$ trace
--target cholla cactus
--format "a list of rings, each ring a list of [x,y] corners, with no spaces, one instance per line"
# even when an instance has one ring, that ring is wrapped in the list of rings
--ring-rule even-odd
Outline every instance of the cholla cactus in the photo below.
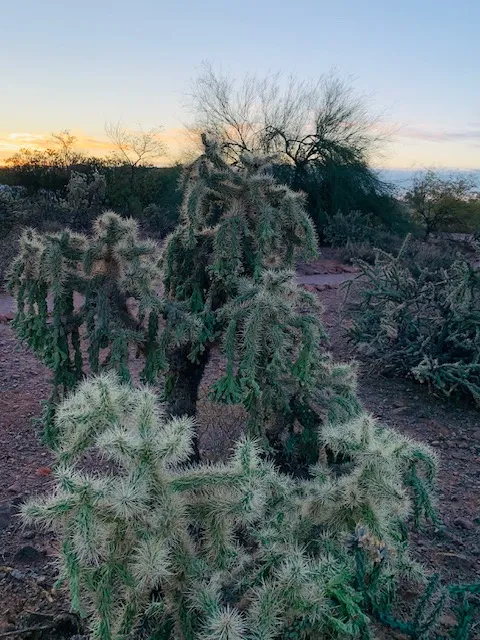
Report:
[[[70,233],[40,235],[28,230],[22,239],[20,254],[12,268],[10,287],[16,292],[19,311],[14,322],[19,334],[54,371],[54,392],[47,417],[47,440],[54,444],[53,408],[65,391],[74,387],[85,373],[84,354],[87,350],[89,367],[93,374],[107,367],[118,371],[123,380],[128,380],[130,346],[145,355],[144,380],[153,383],[159,371],[165,372],[163,389],[172,415],[195,415],[198,389],[213,346],[224,342],[228,373],[212,387],[215,401],[242,403],[248,411],[250,433],[269,441],[281,463],[306,467],[318,458],[316,430],[325,417],[338,413],[351,418],[361,410],[355,394],[355,377],[349,366],[333,364],[325,352],[326,339],[314,297],[298,288],[292,271],[296,258],[316,255],[316,238],[313,225],[303,206],[303,196],[276,182],[267,170],[272,158],[257,158],[245,153],[237,167],[226,164],[217,145],[205,140],[205,152],[186,172],[180,224],[167,240],[160,267],[155,243],[139,240],[135,223],[107,212],[96,221],[91,238]],[[53,295],[53,324],[48,321],[47,298]],[[156,280],[162,274],[165,296],[157,295]],[[135,299],[138,308],[133,310],[130,299]]]
[[[354,374],[349,366],[333,365],[325,349],[327,338],[319,317],[320,309],[315,296],[296,285],[293,272],[265,270],[257,283],[250,279],[241,279],[238,283],[238,295],[218,311],[220,320],[225,321],[224,348],[227,364],[225,375],[213,385],[213,397],[221,401],[243,404],[249,414],[249,433],[260,438],[265,435],[275,447],[280,439],[289,450],[297,449],[294,441],[303,439],[304,449],[310,447],[310,462],[317,460],[318,444],[316,435],[321,413],[333,417],[338,410],[346,417],[353,417],[361,409],[355,394]]]
[[[289,637],[371,638],[372,616],[377,607],[387,612],[400,576],[422,579],[422,569],[409,559],[401,532],[416,500],[419,512],[428,508],[435,458],[430,450],[376,424],[365,414],[343,424],[329,424],[319,433],[320,441],[349,461],[342,474],[318,463],[309,480],[296,480],[279,472],[267,461],[255,441],[247,438],[237,443],[229,463],[184,467],[192,448],[193,425],[191,419],[167,419],[152,392],[146,388],[134,389],[109,373],[81,384],[77,392],[60,406],[55,418],[61,444],[57,451],[56,488],[51,496],[27,503],[22,510],[26,519],[58,530],[62,539],[62,579],[69,584],[73,608],[90,616],[93,638],[104,640],[125,638],[141,627],[150,629],[151,637],[175,640],[278,640]],[[108,472],[92,474],[82,470],[82,455],[95,450],[108,462]],[[422,492],[412,495],[405,479],[413,466]]]
[[[239,276],[258,279],[266,268],[292,268],[299,257],[310,258],[316,256],[317,242],[313,224],[304,207],[304,196],[276,183],[268,170],[273,158],[242,155],[238,166],[229,165],[222,159],[221,148],[204,138],[205,153],[189,168],[184,177],[185,195],[180,214],[180,224],[168,239],[165,254],[165,286],[168,294],[176,299],[189,300],[193,311],[201,310],[206,303],[216,306],[227,297],[236,295]]]
[[[268,170],[273,158],[243,155],[235,167],[222,160],[221,148],[205,139],[205,154],[186,171],[184,182],[185,194],[179,226],[168,239],[163,256],[165,292],[170,299],[187,302],[203,325],[199,342],[170,354],[175,365],[167,387],[174,401],[188,407],[194,405],[199,382],[198,373],[206,365],[212,345],[222,338],[227,364],[227,374],[213,385],[212,398],[220,402],[242,403],[250,414],[249,432],[269,439],[276,449],[289,452],[287,458],[298,452],[299,447],[310,451],[310,462],[316,460],[315,430],[326,412],[343,404],[347,413],[353,416],[359,409],[355,394],[354,376],[348,367],[335,367],[325,353],[326,339],[314,297],[298,288],[292,270],[297,259],[315,256],[317,243],[313,225],[304,208],[304,196],[274,182]]]
[[[296,257],[312,257],[316,251],[316,238],[313,224],[304,208],[304,196],[278,184],[267,171],[272,158],[243,155],[236,166],[228,165],[222,157],[221,148],[213,141],[203,138],[205,153],[185,172],[183,184],[185,194],[180,213],[180,223],[167,240],[163,256],[165,293],[169,299],[187,303],[202,324],[200,340],[186,348],[170,350],[171,373],[167,378],[166,390],[171,402],[172,413],[194,415],[199,384],[212,347],[225,331],[225,318],[222,314],[222,307],[238,296],[241,277],[258,282],[266,268],[293,268]],[[223,394],[216,394],[217,399],[223,398]]]
[[[359,279],[360,302],[352,306],[354,325],[350,332],[351,338],[385,370],[410,376],[427,383],[446,396],[459,392],[468,394],[480,405],[480,272],[465,259],[452,260],[450,266],[434,267],[403,255],[408,251],[408,238],[397,257],[378,251],[374,266],[360,263],[363,277]]]
[[[96,220],[91,238],[67,230],[60,233],[42,234],[28,228],[21,237],[19,254],[11,266],[9,281],[10,290],[16,294],[18,309],[13,323],[17,333],[53,372],[53,394],[47,406],[45,441],[53,445],[56,439],[53,427],[54,406],[68,390],[72,389],[85,374],[86,364],[93,373],[105,368],[117,370],[124,381],[129,379],[129,349],[131,345],[145,354],[144,378],[153,382],[162,360],[162,343],[157,339],[159,314],[168,310],[171,321],[168,326],[176,334],[186,326],[177,315],[158,298],[155,287],[160,273],[158,248],[153,242],[139,240],[135,221],[121,218],[112,212],[106,212]]]
[[[74,225],[83,225],[90,220],[100,212],[106,195],[106,177],[95,170],[91,176],[84,173],[72,171],[67,187],[66,192],[67,197],[65,203],[65,207],[73,216],[72,221]]]

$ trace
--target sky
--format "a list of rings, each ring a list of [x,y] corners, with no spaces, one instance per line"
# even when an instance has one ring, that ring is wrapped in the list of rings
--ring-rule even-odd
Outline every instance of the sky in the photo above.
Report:
[[[188,107],[188,90],[206,60],[221,72],[240,79],[247,73],[265,74],[279,71],[312,81],[333,68],[369,100],[372,109],[394,133],[375,164],[389,168],[421,169],[426,167],[480,169],[480,2],[469,0],[333,0],[240,0],[127,0],[18,0],[11,2],[0,0],[0,162],[22,146],[46,148],[51,132],[69,129],[77,135],[81,146],[100,155],[110,149],[104,133],[105,122],[122,122],[133,129],[140,123],[145,129],[161,125],[172,155],[182,143],[182,128],[193,119]]]

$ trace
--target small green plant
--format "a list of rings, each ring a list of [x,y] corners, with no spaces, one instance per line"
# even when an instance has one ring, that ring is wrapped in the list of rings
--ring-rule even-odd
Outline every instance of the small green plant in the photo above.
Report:
[[[58,409],[55,420],[59,438],[55,471],[56,487],[52,495],[26,503],[22,509],[25,519],[57,530],[62,540],[62,581],[69,585],[73,609],[89,617],[93,639],[108,640],[124,638],[143,627],[151,638],[195,640],[313,638],[370,638],[377,611],[389,612],[400,577],[423,581],[423,570],[408,556],[404,526],[412,512],[420,518],[432,514],[432,490],[436,464],[433,451],[381,426],[364,413],[346,422],[330,421],[319,431],[317,447],[327,447],[342,464],[317,464],[307,479],[296,479],[275,469],[254,439],[239,440],[228,463],[184,467],[192,451],[193,424],[190,418],[168,419],[151,389],[135,389],[109,374],[84,382]],[[82,469],[82,455],[94,452],[109,462],[109,470],[92,474]],[[432,616],[428,629],[437,621]]]
[[[361,276],[357,281],[359,300],[351,306],[354,323],[349,336],[364,352],[369,354],[385,371],[412,376],[421,382],[427,383],[442,394],[449,396],[458,392],[469,394],[476,403],[480,403],[480,273],[465,257],[446,261],[439,256],[421,253],[418,261],[412,258],[408,239],[396,257],[378,250],[374,266],[360,261]]]

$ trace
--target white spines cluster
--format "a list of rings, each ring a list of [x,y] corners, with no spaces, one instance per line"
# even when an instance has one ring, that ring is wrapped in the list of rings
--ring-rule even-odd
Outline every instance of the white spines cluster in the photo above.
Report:
[[[361,607],[362,595],[357,584],[355,552],[363,553],[369,586],[368,571],[376,571],[376,584],[382,593],[392,588],[392,576],[417,575],[417,567],[408,557],[397,532],[411,511],[411,500],[405,478],[415,464],[419,481],[425,476],[422,464],[435,466],[431,452],[378,425],[365,414],[345,424],[328,424],[319,435],[319,444],[348,459],[342,472],[319,463],[308,480],[297,480],[280,472],[270,463],[254,440],[241,438],[227,463],[188,466],[194,427],[191,418],[168,419],[148,387],[135,389],[108,373],[86,382],[60,406],[55,417],[60,443],[55,471],[56,488],[52,495],[25,504],[23,511],[25,519],[57,530],[62,540],[62,576],[69,584],[73,607],[90,615],[93,638],[104,640],[125,638],[141,625],[164,631],[164,638],[191,640],[277,640],[298,629],[304,638],[355,636],[371,624]],[[82,467],[86,453],[101,456],[100,471],[91,474]]]

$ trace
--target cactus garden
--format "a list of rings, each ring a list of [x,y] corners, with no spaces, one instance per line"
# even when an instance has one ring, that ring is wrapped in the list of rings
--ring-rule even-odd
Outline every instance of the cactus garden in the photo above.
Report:
[[[343,290],[332,284],[314,287],[305,276],[336,265],[337,273],[356,275],[355,271],[318,255],[318,238],[302,194],[277,181],[271,170],[272,157],[242,152],[235,163],[227,162],[223,145],[203,136],[203,154],[184,170],[181,185],[183,196],[178,224],[160,245],[146,237],[137,222],[109,210],[99,215],[88,232],[24,230],[8,275],[8,288],[17,305],[12,320],[1,325],[5,369],[2,441],[7,478],[0,522],[5,566],[0,567],[0,588],[7,594],[10,632],[44,638],[80,635],[93,639],[234,640],[419,638],[473,639],[478,629],[479,559],[480,530],[477,510],[479,437],[475,405],[449,405],[412,381],[379,377],[365,362],[355,363],[347,339],[347,331],[372,349],[404,331],[394,356],[385,347],[382,356],[392,367],[407,366],[414,302],[407,308],[395,290],[411,292],[413,276],[392,259],[360,271],[362,295],[370,302],[356,321],[344,317]],[[454,279],[440,295],[425,268],[419,288],[443,309],[451,302],[451,339],[474,352],[478,345],[478,295],[463,284],[461,306],[453,304]],[[470,378],[459,365],[445,371],[477,398],[476,359],[468,356],[473,368]],[[381,306],[367,290],[382,276]],[[468,337],[461,322],[463,310],[470,319]]]

